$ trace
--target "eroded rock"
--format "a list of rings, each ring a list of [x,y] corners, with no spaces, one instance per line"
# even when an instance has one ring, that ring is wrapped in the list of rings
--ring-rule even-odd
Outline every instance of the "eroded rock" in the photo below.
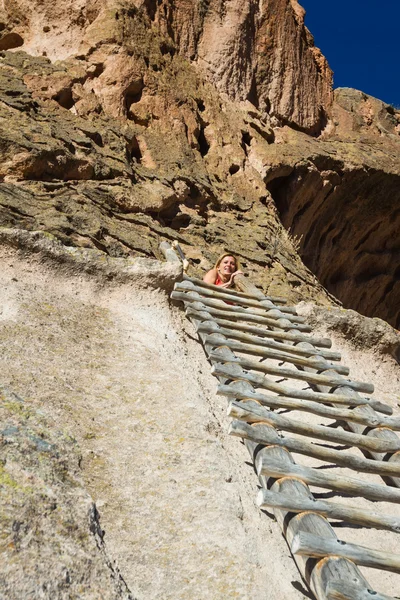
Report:
[[[44,597],[58,599],[81,596],[83,590],[86,599],[134,600],[117,568],[107,555],[97,509],[84,487],[79,468],[80,455],[76,443],[68,436],[56,430],[52,424],[8,388],[0,385],[0,476],[1,512],[0,527],[2,560],[0,570],[0,595],[11,600],[26,598],[38,599]]]

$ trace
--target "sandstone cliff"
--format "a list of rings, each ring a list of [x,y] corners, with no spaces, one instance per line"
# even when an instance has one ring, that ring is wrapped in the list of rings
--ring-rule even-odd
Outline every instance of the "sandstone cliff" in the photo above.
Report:
[[[338,92],[332,105],[331,74],[303,24],[303,12],[296,2],[276,1],[262,4],[176,3],[74,3],[69,5],[5,3],[3,38],[3,51],[1,85],[3,126],[1,134],[2,224],[49,231],[68,243],[99,248],[110,254],[156,256],[160,238],[178,238],[191,259],[203,269],[223,245],[237,249],[250,273],[271,293],[287,293],[294,301],[324,295],[310,272],[302,266],[295,251],[300,239],[300,255],[321,281],[347,305],[397,324],[399,317],[395,301],[397,281],[396,241],[381,254],[381,239],[397,235],[399,114],[393,109],[358,92]],[[276,208],[295,239],[283,236]],[[361,241],[368,231],[379,231],[372,241]],[[373,293],[364,294],[366,281]],[[322,132],[318,139],[306,134]],[[346,223],[346,233],[337,233]],[[337,213],[341,223],[336,231]],[[331,269],[332,255],[337,265]]]
[[[293,304],[305,299],[324,306],[341,303],[368,316],[379,317],[400,328],[399,290],[400,166],[400,112],[378,100],[351,89],[332,90],[332,73],[304,24],[304,12],[296,0],[236,1],[204,0],[73,1],[69,3],[5,0],[0,18],[0,240],[4,248],[10,292],[3,313],[10,349],[16,338],[22,349],[24,336],[30,340],[20,367],[4,382],[36,407],[43,401],[50,421],[56,413],[57,427],[72,434],[80,419],[75,415],[87,409],[85,424],[78,433],[79,445],[96,456],[87,458],[84,484],[77,480],[75,493],[84,508],[90,501],[84,486],[101,499],[100,486],[112,487],[112,462],[118,453],[107,437],[107,476],[96,462],[101,442],[89,442],[93,433],[88,424],[101,397],[102,407],[118,400],[101,389],[101,381],[113,367],[111,350],[100,370],[88,409],[82,399],[87,390],[85,381],[57,391],[66,401],[52,399],[53,383],[66,376],[58,359],[54,370],[46,370],[61,349],[51,340],[63,330],[62,313],[69,310],[54,289],[65,272],[93,274],[89,291],[79,289],[80,299],[90,296],[91,340],[103,327],[93,299],[107,282],[127,283],[131,267],[140,279],[133,291],[139,311],[143,298],[140,285],[168,287],[176,274],[160,275],[157,266],[146,266],[144,277],[131,260],[161,258],[158,247],[161,240],[178,239],[191,263],[191,274],[201,275],[223,248],[235,250],[253,281],[270,294],[285,295]],[[26,289],[15,291],[13,260],[23,271],[36,255],[47,257],[40,242],[45,236],[60,267],[36,296],[27,272],[33,312],[24,307],[17,320],[27,318],[29,332],[14,327],[13,305]],[[68,550],[71,562],[77,551],[96,556],[84,586],[99,574],[109,597],[129,597],[125,583],[107,554],[95,525],[91,537],[75,539]],[[114,536],[111,546],[114,557],[125,528],[118,518],[118,505],[126,512],[144,509],[145,500],[138,498],[138,505],[125,504],[128,487],[119,490],[106,517]],[[64,340],[63,357],[78,344],[80,362],[69,365],[77,374],[86,354],[85,333],[74,325],[83,306],[79,302],[67,319],[68,341]],[[153,589],[146,588],[146,562],[157,548],[156,529],[151,534],[151,552],[141,555],[139,587],[130,573],[129,588],[150,598],[161,592],[170,554]],[[79,457],[63,438],[58,451],[49,455],[47,478],[64,494],[58,472],[58,453],[66,453],[67,469],[75,479]],[[58,323],[41,346],[31,345],[37,331],[53,319],[52,303],[46,308],[45,296],[54,292]],[[102,350],[114,335],[129,345],[121,331],[103,323],[105,332],[87,376],[92,379]],[[237,593],[246,598],[265,588],[266,571]],[[130,396],[143,387],[144,375],[128,386],[129,360],[138,358],[125,348],[125,376]],[[72,495],[59,508],[81,530],[85,512],[70,513]],[[39,383],[22,374],[29,366],[29,355],[44,352],[36,367]],[[6,414],[11,426],[26,431],[28,414]],[[143,326],[145,354],[150,361],[152,328],[146,329],[156,310]],[[99,426],[105,435],[108,417],[116,430],[126,414],[119,409],[115,419],[110,413]],[[143,551],[141,537],[133,551],[127,536],[122,545],[130,557]],[[233,547],[228,548],[238,572],[247,565]],[[211,543],[210,564],[218,554],[218,533]],[[183,560],[186,549],[183,543],[175,548],[174,560]],[[169,459],[178,456],[179,442],[174,438]],[[169,530],[169,540],[179,532],[179,518]],[[208,380],[195,392],[212,394]],[[19,362],[10,350],[6,368]],[[237,547],[245,545],[243,530],[239,529]],[[392,343],[387,355],[398,355],[396,343]],[[227,581],[218,598],[232,591]],[[36,491],[25,510],[34,510]],[[256,550],[252,547],[249,559],[254,568]],[[230,567],[221,561],[218,576]],[[116,386],[117,371],[106,384]],[[32,423],[39,428],[41,419],[33,414]],[[128,477],[127,466],[121,465],[121,477]],[[146,493],[156,482],[149,475]],[[290,588],[285,597],[301,597]],[[131,301],[125,289],[121,303]],[[146,382],[146,393],[152,393],[152,382]],[[258,517],[243,527],[256,527]],[[143,475],[148,467],[135,465]],[[217,502],[212,518],[221,510]],[[257,537],[257,553],[263,542]]]

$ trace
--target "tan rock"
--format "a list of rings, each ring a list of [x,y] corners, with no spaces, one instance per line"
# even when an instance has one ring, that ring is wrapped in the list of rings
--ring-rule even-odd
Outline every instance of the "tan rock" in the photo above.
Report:
[[[181,54],[196,62],[212,83],[234,100],[249,100],[263,112],[275,117],[281,122],[293,123],[307,131],[318,133],[324,128],[331,103],[331,72],[323,56],[314,46],[313,38],[303,25],[304,11],[295,0],[270,0],[260,5],[256,0],[236,1],[221,6],[218,0],[205,4],[193,2],[160,3],[137,0],[136,6],[145,8],[151,19],[165,35],[171,36]],[[52,60],[89,52],[104,45],[120,44],[129,38],[130,25],[138,10],[125,2],[103,0],[95,3],[89,0],[74,0],[67,10],[62,3],[56,5],[48,0],[38,3],[25,0],[9,0],[6,4],[5,20],[9,23],[15,11],[24,16],[16,31],[7,35],[21,35],[21,41],[4,47],[22,46],[24,50],[35,55],[48,55]],[[103,90],[102,96],[107,108],[115,115],[124,114],[125,109],[114,96],[130,94],[130,86],[139,85],[142,72],[128,63],[133,63],[125,54],[118,59],[109,57],[108,71],[93,91]],[[107,87],[116,85],[114,95]],[[175,23],[172,31],[169,25],[169,21]],[[112,82],[118,72],[118,79]]]

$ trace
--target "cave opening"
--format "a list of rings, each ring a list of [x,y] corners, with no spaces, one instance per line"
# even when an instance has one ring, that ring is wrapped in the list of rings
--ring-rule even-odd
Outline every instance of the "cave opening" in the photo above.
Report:
[[[204,127],[201,127],[199,133],[197,140],[198,141],[200,153],[202,157],[204,157],[208,154],[210,147],[209,143],[207,141],[204,131]]]
[[[72,89],[70,88],[63,88],[59,93],[54,96],[53,97],[54,100],[62,107],[68,110],[69,110],[73,107],[75,103],[73,99]]]
[[[127,157],[128,161],[133,161],[140,164],[143,158],[141,150],[137,139],[134,135],[129,142],[127,144],[126,149]]]
[[[124,101],[125,109],[129,118],[129,111],[132,105],[141,101],[143,89],[143,83],[142,79],[131,82],[125,91],[124,96]]]
[[[342,165],[332,163],[329,170],[318,171],[314,166],[298,167],[289,175],[277,177],[266,185],[272,196],[282,223],[294,238],[300,240],[298,252],[304,263],[316,276],[328,291],[341,301],[345,308],[353,309],[366,316],[382,318],[398,330],[400,325],[400,176],[361,168],[342,172]]]

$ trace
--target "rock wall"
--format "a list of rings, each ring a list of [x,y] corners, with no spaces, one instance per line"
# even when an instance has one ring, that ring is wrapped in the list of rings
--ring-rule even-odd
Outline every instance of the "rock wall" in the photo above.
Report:
[[[160,239],[178,239],[199,273],[209,266],[224,246],[236,249],[248,271],[272,293],[294,294],[293,301],[312,296],[318,284],[296,255],[291,240],[281,233],[281,225],[264,181],[265,169],[257,153],[273,143],[275,135],[267,120],[250,104],[238,105],[222,98],[211,85],[203,81],[190,64],[179,56],[163,53],[165,38],[151,35],[137,62],[151,61],[152,68],[143,71],[143,89],[133,95],[132,79],[128,75],[115,85],[111,77],[118,59],[123,62],[124,51],[117,45],[111,45],[117,54],[102,46],[86,60],[76,59],[53,64],[45,57],[33,58],[21,52],[4,52],[0,85],[2,126],[0,130],[0,154],[1,158],[0,209],[2,226],[47,231],[68,244],[96,248],[113,256],[157,256]],[[131,24],[132,36],[142,39],[146,34],[147,18],[137,17]],[[326,296],[319,286],[321,301]]]
[[[60,599],[75,597],[88,599],[181,598],[267,597],[272,600],[300,600],[310,596],[296,569],[278,525],[270,513],[255,506],[258,481],[243,443],[227,435],[226,398],[216,395],[216,382],[194,330],[179,307],[171,306],[167,292],[181,275],[180,269],[150,259],[103,259],[100,251],[67,248],[47,235],[27,234],[16,230],[2,233],[0,252],[0,366],[3,384],[0,390],[1,427],[0,432],[0,551],[0,597],[16,600],[22,597]],[[342,352],[344,364],[351,365],[351,378],[372,381],[376,398],[396,408],[398,404],[399,369],[393,355],[399,356],[399,336],[388,326],[346,310],[317,309],[303,304],[299,309],[321,334],[333,336],[335,350]],[[370,529],[351,527],[340,521],[332,523],[339,538],[396,553],[398,535],[384,530],[374,537]],[[393,594],[400,582],[400,574],[367,569],[368,582],[383,593]],[[321,424],[322,417],[296,412],[296,418]],[[376,508],[375,504],[359,498],[356,503],[366,510]],[[384,510],[397,516],[400,506],[391,504]],[[350,501],[338,493],[333,501],[346,504]],[[367,474],[367,478],[377,484],[379,477]]]
[[[305,263],[318,277],[321,282],[347,307],[351,307],[366,315],[380,317],[400,329],[400,311],[398,303],[400,273],[398,264],[400,248],[400,172],[399,149],[400,112],[380,101],[354,90],[342,89],[336,91],[333,118],[334,131],[321,142],[318,156],[305,138],[296,134],[296,143],[303,146],[303,163],[294,165],[290,174],[272,181],[269,185],[284,224],[299,240],[299,251]],[[293,134],[288,132],[286,140],[293,139]]]
[[[46,55],[53,60],[91,53],[101,45],[122,41],[129,43],[130,22],[140,9],[149,16],[148,29],[157,29],[172,41],[174,47],[180,54],[199,66],[209,80],[232,100],[249,100],[264,114],[271,114],[280,122],[288,122],[312,133],[318,133],[324,128],[332,99],[332,75],[326,60],[314,45],[313,38],[304,25],[304,11],[295,0],[271,0],[261,3],[255,0],[227,2],[219,0],[183,0],[178,2],[149,0],[137,0],[133,2],[94,2],[79,0],[67,4],[47,2],[27,2],[23,0],[9,0],[4,3],[3,19],[5,27],[0,49],[20,47],[31,55]],[[124,54],[122,66],[120,56],[113,65],[113,74],[119,71],[118,78],[126,74],[132,76],[133,56]],[[140,65],[136,66],[139,87]]]
[[[0,217],[2,226],[47,231],[72,245],[96,248],[114,256],[158,256],[159,240],[178,238],[198,275],[209,267],[224,246],[237,252],[252,278],[270,294],[285,294],[292,302],[312,298],[320,302],[332,302],[298,256],[345,305],[398,325],[397,292],[398,173],[399,113],[358,91],[338,91],[332,105],[330,71],[303,25],[303,11],[296,2],[234,3],[205,2],[185,3],[154,2],[54,5],[44,2],[38,6],[21,1],[4,3],[3,47],[0,78]],[[322,129],[321,114],[324,122],[323,134],[316,139],[303,131],[315,134]],[[291,233],[283,232],[280,219]],[[23,41],[15,45],[16,34]]]
[[[0,387],[0,504],[0,599],[83,598],[90,600],[169,599],[213,598],[267,596],[273,600],[301,600],[303,585],[276,523],[255,507],[256,477],[247,464],[246,448],[227,435],[226,399],[215,396],[216,383],[193,330],[180,309],[169,306],[168,293],[181,270],[147,259],[101,261],[101,253],[93,250],[72,251],[46,236],[10,234],[0,247],[0,365],[2,384],[15,391],[8,393]]]
[[[2,480],[5,484],[4,553],[13,567],[3,573],[14,583],[5,596],[47,593],[56,598],[79,592],[80,580],[88,597],[121,598],[263,596],[292,599],[306,595],[273,523],[263,521],[253,505],[254,483],[244,465],[244,454],[221,433],[223,411],[210,379],[204,375],[208,366],[195,341],[185,342],[180,332],[186,327],[179,312],[169,310],[165,292],[179,274],[157,266],[159,241],[177,239],[191,262],[191,274],[201,276],[223,249],[236,252],[250,278],[268,293],[286,296],[291,304],[305,299],[327,307],[339,303],[323,286],[348,306],[398,325],[399,151],[400,112],[355,90],[337,90],[333,102],[330,70],[303,24],[304,12],[295,0],[153,2],[75,1],[68,3],[5,1],[0,18],[0,214],[2,362],[4,414]],[[384,358],[382,381],[392,381],[388,401],[395,405],[397,343],[392,343]],[[92,510],[91,495],[96,500],[107,535],[102,539],[97,513]],[[24,561],[36,565],[40,554],[44,569],[24,568]],[[39,516],[36,506],[42,499],[47,511]],[[351,334],[364,326],[352,318]],[[66,549],[56,566],[56,548]],[[78,439],[80,450],[62,432]],[[200,374],[193,382],[193,363]],[[47,533],[59,526],[54,540]],[[78,561],[83,552],[92,562]],[[32,590],[33,579],[42,585]]]

